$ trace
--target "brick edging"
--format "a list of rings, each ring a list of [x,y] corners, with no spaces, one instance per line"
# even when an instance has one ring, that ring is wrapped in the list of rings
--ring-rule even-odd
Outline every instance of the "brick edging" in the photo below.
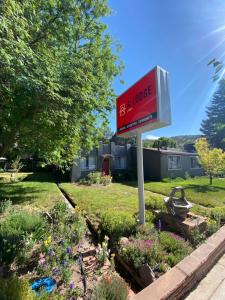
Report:
[[[188,256],[186,257],[170,270],[150,285],[134,296],[131,300],[175,300],[182,299],[196,284],[199,281],[206,275],[208,271],[222,255],[225,251],[225,225],[224,225],[204,243],[195,250]]]

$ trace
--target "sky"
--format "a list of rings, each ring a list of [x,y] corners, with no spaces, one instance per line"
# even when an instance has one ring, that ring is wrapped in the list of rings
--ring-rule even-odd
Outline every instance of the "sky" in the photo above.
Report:
[[[109,33],[117,43],[121,44],[122,49],[119,55],[125,66],[122,75],[115,81],[114,86],[117,95],[121,94],[156,65],[161,66],[169,72],[169,82],[172,116],[172,125],[142,134],[144,138],[151,138],[163,136],[167,137],[188,134],[200,134],[201,119],[205,118],[205,109],[217,87],[217,83],[212,82],[213,68],[207,65],[210,60],[214,58],[221,59],[225,58],[225,1],[219,0],[109,0],[109,4],[112,10],[112,16],[105,18]],[[112,131],[116,132],[116,114],[114,109],[110,116],[110,126]],[[125,85],[121,84],[119,79],[125,80]]]

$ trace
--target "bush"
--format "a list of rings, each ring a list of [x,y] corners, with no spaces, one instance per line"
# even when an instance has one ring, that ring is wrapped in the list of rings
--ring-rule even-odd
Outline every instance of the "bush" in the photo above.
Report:
[[[36,299],[34,292],[32,291],[28,281],[24,280],[21,280],[15,277],[11,277],[13,278],[5,279],[0,279],[0,292],[1,300],[32,300]]]
[[[137,222],[133,216],[130,213],[126,212],[111,211],[107,211],[105,212],[100,216],[101,220],[101,225],[103,229],[107,235],[112,237],[112,239],[117,240],[121,237],[124,236],[128,236],[136,231]]]
[[[185,242],[183,238],[173,233],[165,232],[158,232],[152,229],[140,228],[139,232],[137,233],[135,237],[130,238],[129,242],[125,245],[121,244],[119,249],[120,253],[125,260],[133,265],[137,269],[142,265],[148,263],[152,269],[159,264],[159,267],[164,270],[166,265],[172,267],[176,264],[192,251],[192,249],[188,242]]]
[[[100,183],[104,185],[104,186],[109,185],[112,181],[112,177],[109,175],[103,175],[102,177],[101,175],[100,182]]]
[[[117,275],[112,274],[114,275],[109,275],[102,278],[95,288],[91,299],[94,300],[127,300],[128,296],[128,291],[129,293],[128,287],[126,283],[122,278],[117,276]]]
[[[88,183],[88,184],[92,185],[93,184],[100,184],[101,178],[101,172],[92,172],[88,174],[86,178],[86,179]]]
[[[0,203],[0,213],[3,213],[7,211],[12,205],[12,201],[10,200],[2,200]]]
[[[0,261],[3,263],[11,263],[16,257],[19,259],[24,259],[24,256],[28,250],[29,246],[32,246],[32,240],[38,239],[43,235],[46,230],[46,223],[44,219],[38,214],[31,214],[25,211],[18,212],[14,212],[11,214],[6,216],[0,223]]]

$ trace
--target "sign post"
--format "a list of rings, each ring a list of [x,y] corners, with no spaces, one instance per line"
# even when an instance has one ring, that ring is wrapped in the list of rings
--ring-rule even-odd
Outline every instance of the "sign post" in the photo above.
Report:
[[[144,224],[145,222],[145,210],[144,191],[144,180],[143,163],[143,159],[142,140],[142,135],[143,134],[139,133],[137,135],[137,160],[138,178],[138,187],[139,205],[139,220],[140,224]]]
[[[157,66],[145,75],[120,96],[117,99],[116,107],[117,111],[117,135],[125,137],[137,136],[137,158],[138,180],[139,211],[139,220],[140,224],[145,224],[144,184],[143,159],[142,141],[141,134],[144,132],[167,126],[171,124],[171,113],[169,93],[168,82],[168,72],[158,66]]]

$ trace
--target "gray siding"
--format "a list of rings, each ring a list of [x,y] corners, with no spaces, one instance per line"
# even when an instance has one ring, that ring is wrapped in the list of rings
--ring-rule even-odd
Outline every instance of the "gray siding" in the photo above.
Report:
[[[204,175],[204,171],[202,168],[192,169],[191,166],[191,157],[197,157],[197,155],[192,153],[188,154],[182,154],[176,153],[172,154],[161,153],[161,177],[164,178],[168,177],[171,178],[181,177],[184,178],[186,172],[191,176],[200,176]],[[180,156],[181,158],[181,169],[177,170],[178,169],[170,170],[168,168],[168,156]]]

